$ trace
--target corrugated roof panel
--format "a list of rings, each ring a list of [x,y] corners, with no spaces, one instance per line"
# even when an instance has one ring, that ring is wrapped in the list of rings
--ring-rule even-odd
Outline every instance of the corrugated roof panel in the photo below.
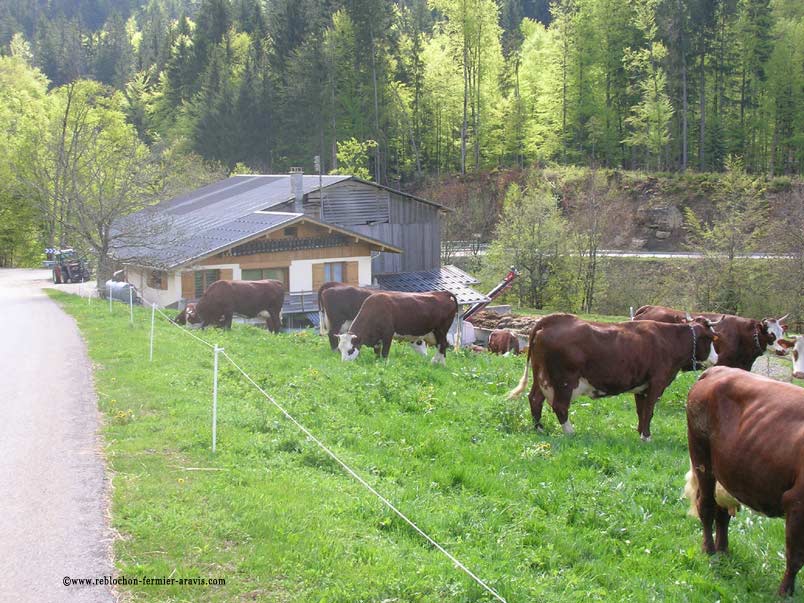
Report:
[[[377,281],[381,288],[390,291],[418,292],[437,291],[449,291],[455,294],[459,304],[470,304],[490,300],[487,296],[469,287],[469,283],[477,283],[478,281],[466,273],[453,266],[446,266],[437,270],[409,272],[391,274],[377,275]]]

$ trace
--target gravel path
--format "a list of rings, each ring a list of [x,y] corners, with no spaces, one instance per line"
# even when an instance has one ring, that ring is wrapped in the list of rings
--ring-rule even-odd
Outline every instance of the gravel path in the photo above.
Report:
[[[0,350],[5,378],[0,381],[0,561],[0,602],[18,603],[33,602],[107,602],[116,600],[108,586],[63,586],[64,577],[93,578],[111,575],[111,535],[106,517],[108,488],[97,430],[99,421],[90,362],[75,322],[41,291],[51,272],[39,270],[0,270]]]

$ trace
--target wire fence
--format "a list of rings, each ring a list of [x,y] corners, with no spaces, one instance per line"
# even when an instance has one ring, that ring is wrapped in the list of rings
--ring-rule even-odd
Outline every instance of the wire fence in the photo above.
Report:
[[[504,598],[410,519],[389,500],[381,494],[358,473],[337,455],[307,428],[293,416],[252,378],[225,350],[195,334],[178,324],[155,304],[142,300],[151,306],[151,320],[149,357],[152,361],[155,332],[154,318],[157,313],[170,324],[199,343],[213,350],[214,357],[212,443],[212,449],[215,453],[217,429],[217,388],[218,354],[222,355],[242,376],[250,384],[289,421],[299,429],[307,438],[313,442],[348,474],[372,494],[423,538],[452,562],[453,566],[463,572],[498,601],[506,603]]]

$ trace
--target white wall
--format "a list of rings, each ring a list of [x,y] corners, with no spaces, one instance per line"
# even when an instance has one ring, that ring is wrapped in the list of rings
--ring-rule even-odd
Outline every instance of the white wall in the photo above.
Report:
[[[145,304],[156,303],[160,306],[163,307],[176,303],[181,298],[181,274],[177,271],[167,273],[167,289],[155,289],[147,286],[149,270],[129,267],[126,270],[127,281],[135,286],[143,298]]]
[[[334,262],[358,262],[358,281],[360,286],[367,286],[371,284],[372,275],[371,270],[371,260],[370,256],[355,256],[352,257],[325,258],[312,260],[295,260],[291,261],[289,269],[289,291],[292,293],[313,291],[313,265]]]

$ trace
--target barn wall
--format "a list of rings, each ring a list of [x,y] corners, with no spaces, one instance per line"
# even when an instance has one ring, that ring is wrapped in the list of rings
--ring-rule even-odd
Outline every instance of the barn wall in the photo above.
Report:
[[[375,274],[437,269],[441,267],[440,256],[440,217],[435,222],[406,224],[377,224],[369,226],[352,226],[353,230],[368,237],[387,242],[403,250],[402,254],[382,252],[374,259],[372,269]]]

